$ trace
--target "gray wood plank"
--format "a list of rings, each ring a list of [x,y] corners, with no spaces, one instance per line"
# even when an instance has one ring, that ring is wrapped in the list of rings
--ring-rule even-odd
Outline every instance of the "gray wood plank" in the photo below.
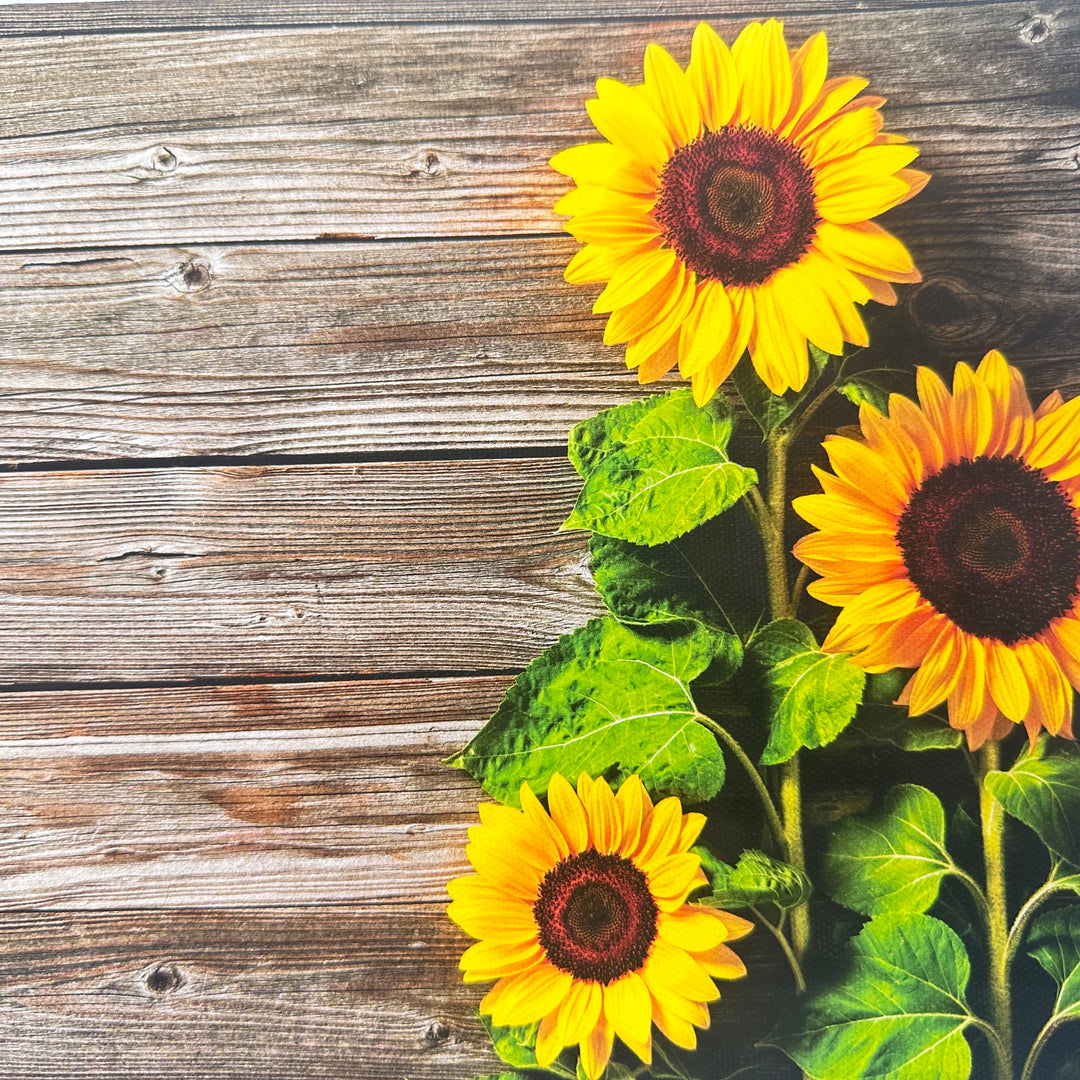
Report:
[[[584,533],[556,534],[581,485],[566,460],[524,460],[374,463],[361,465],[120,470],[7,474],[0,486],[0,683],[191,679],[201,677],[485,671],[522,667],[553,640],[602,610],[588,582]]]
[[[583,104],[598,74],[637,78],[645,43],[661,39],[685,61],[692,21],[509,24],[495,31],[455,25],[10,38],[0,56],[6,138],[0,146],[0,245],[19,248],[258,240],[553,232],[561,225],[550,208],[566,183],[545,165],[550,153],[590,136]],[[887,122],[924,146],[923,164],[936,173],[935,196],[918,204],[939,224],[943,216],[1046,212],[1075,214],[1079,10],[1062,10],[1044,37],[1024,32],[1031,13],[1024,3],[892,12],[830,15],[792,21],[792,39],[823,26],[831,32],[835,70],[868,73],[875,90],[893,98]],[[739,24],[728,19],[717,25],[730,34]]]
[[[0,1076],[6,1080],[92,1076],[97,1080],[177,1076],[211,1080],[248,1080],[278,1077],[302,1080],[453,1080],[502,1071],[474,1014],[486,985],[463,985],[456,960],[469,941],[434,904],[397,903],[374,906],[337,905],[238,910],[206,909],[131,913],[0,913]],[[725,986],[723,1000],[712,1007],[713,1025],[702,1041],[716,1066],[724,1066],[748,1039],[766,1032],[787,979],[765,933],[755,933],[737,946],[753,975]],[[790,1076],[777,1056],[755,1075],[767,1080]]]
[[[634,19],[668,17],[716,19],[716,8],[699,0],[652,0],[648,3],[628,3],[624,0],[542,0],[534,4],[523,0],[291,0],[188,0],[181,8],[159,0],[91,0],[50,3],[16,3],[0,8],[0,34],[11,34],[179,29],[209,26],[288,26],[439,21],[504,21],[546,18],[563,19]],[[1007,0],[829,0],[829,13],[890,12],[900,14],[920,9],[987,7]],[[768,9],[769,15],[798,17],[817,12],[812,0],[773,0]],[[728,0],[724,7],[726,17],[761,18],[763,10],[755,0]],[[1025,31],[1035,39],[1054,31],[1055,15],[1031,16]]]
[[[492,239],[471,241],[130,248],[110,253],[0,254],[0,341],[0,462],[215,455],[374,453],[390,451],[563,446],[569,427],[590,414],[646,393],[623,365],[622,350],[602,345],[603,317],[589,314],[597,288],[567,285],[560,272],[577,246],[571,239]],[[925,272],[925,285],[900,289],[905,302],[894,311],[870,304],[876,363],[971,361],[996,346],[1028,372],[1033,391],[1041,395],[1056,385],[1069,397],[1080,391],[1080,231],[1066,215],[1019,216],[987,224],[970,218],[923,224],[907,206],[893,216]],[[675,374],[658,387],[678,384]]]

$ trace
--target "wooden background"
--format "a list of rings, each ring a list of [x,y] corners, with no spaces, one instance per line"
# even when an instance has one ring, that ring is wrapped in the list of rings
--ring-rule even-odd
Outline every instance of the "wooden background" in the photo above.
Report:
[[[483,724],[515,673],[556,638],[598,612],[581,535],[556,533],[578,486],[562,452],[571,423],[641,393],[590,313],[591,290],[564,284],[560,271],[576,247],[550,209],[566,183],[545,165],[550,154],[591,135],[583,104],[598,74],[636,80],[645,44],[657,39],[685,63],[694,22],[705,16],[729,39],[750,16],[786,15],[790,41],[827,29],[834,73],[864,73],[889,100],[886,125],[919,143],[932,186],[885,221],[908,241],[927,279],[874,324],[879,348],[944,366],[997,346],[1022,367],[1034,392],[1080,390],[1080,6],[1072,0],[784,0],[767,8],[742,0],[711,7],[694,0],[151,0],[0,6],[0,899],[0,1076],[459,1080],[497,1068],[473,1015],[479,989],[460,985],[455,964],[466,939],[443,916],[445,880],[465,869],[462,849],[479,793],[468,777],[438,764]],[[771,992],[761,977],[732,987],[715,1013],[716,1041],[743,1029]],[[768,972],[775,959],[759,933],[742,950]]]

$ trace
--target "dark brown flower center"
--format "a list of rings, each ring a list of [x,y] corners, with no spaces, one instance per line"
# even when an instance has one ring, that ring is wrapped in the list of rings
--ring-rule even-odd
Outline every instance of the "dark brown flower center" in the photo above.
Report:
[[[773,134],[748,125],[712,130],[674,152],[660,175],[660,195],[653,213],[666,239],[686,265],[702,277],[743,286],[763,283],[780,268],[796,262],[809,248],[817,223],[812,174],[796,147]]]
[[[642,967],[656,934],[658,910],[644,874],[629,860],[614,854],[603,855],[592,849],[563,859],[544,876],[533,910],[541,942],[552,964],[577,978],[606,984]]]
[[[965,632],[1011,645],[1043,632],[1052,620],[1072,609],[1080,589],[1080,528],[1070,501],[1062,486],[1013,457],[982,457],[950,465],[927,479],[913,495],[899,521],[896,534],[910,579],[924,598]]]

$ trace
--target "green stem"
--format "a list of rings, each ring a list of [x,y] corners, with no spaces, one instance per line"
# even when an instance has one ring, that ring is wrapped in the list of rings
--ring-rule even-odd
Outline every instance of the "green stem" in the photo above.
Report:
[[[784,849],[785,858],[789,857],[785,842],[785,831],[782,821],[762,776],[736,739],[726,729],[711,718],[699,713],[696,720],[720,738],[736,757],[746,772],[759,796],[770,828],[776,840]]]
[[[764,504],[766,527],[762,529],[771,619],[792,617],[792,596],[789,586],[785,529],[787,502],[786,479],[788,454],[793,436],[792,431],[775,428],[766,439],[766,493]],[[799,758],[797,754],[780,766],[780,801],[783,820],[783,841],[787,860],[801,870],[805,870],[805,864]],[[796,958],[801,959],[808,947],[810,934],[809,911],[805,904],[791,910],[792,945]]]
[[[788,862],[805,871],[806,864],[802,824],[802,810],[799,754],[795,755],[779,767],[780,779],[780,800],[784,826],[784,845]],[[809,909],[804,902],[791,910],[791,932],[792,944],[796,957],[801,960],[809,944],[810,934]]]
[[[1036,1061],[1047,1043],[1057,1028],[1070,1019],[1075,1019],[1075,1017],[1068,1017],[1060,1015],[1056,1015],[1049,1020],[1040,1032],[1027,1057],[1019,1080],[1034,1080],[1035,1076],[1034,1068]]]
[[[980,803],[987,900],[989,913],[988,930],[990,1019],[1000,1041],[995,1050],[995,1080],[1013,1080],[1012,1063],[1012,1022],[1010,989],[1008,978],[1009,928],[1006,892],[1004,841],[1005,821],[1003,809],[990,793],[985,784],[985,775],[1000,768],[1000,744],[989,740],[979,752],[980,780]]]
[[[1023,939],[1024,933],[1031,918],[1039,906],[1052,894],[1059,891],[1072,891],[1072,886],[1061,883],[1056,877],[1061,863],[1055,863],[1047,880],[1025,903],[1017,915],[1009,932],[1006,951],[1005,968],[1007,977],[1016,953]]]
[[[799,960],[780,927],[768,920],[755,905],[750,905],[750,909],[755,916],[769,931],[774,937],[782,950],[792,972],[798,994],[804,993],[806,989],[806,982]]]

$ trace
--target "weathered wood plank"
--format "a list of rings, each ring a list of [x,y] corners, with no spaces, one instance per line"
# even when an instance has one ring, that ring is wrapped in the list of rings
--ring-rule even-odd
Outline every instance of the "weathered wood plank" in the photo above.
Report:
[[[134,910],[205,906],[223,908],[311,903],[391,903],[405,899],[442,903],[448,878],[466,872],[466,828],[477,822],[477,803],[486,798],[469,775],[441,764],[485,724],[511,681],[507,676],[468,678],[6,694],[0,698],[5,720],[0,753],[0,909]],[[744,778],[736,769],[712,811],[721,857],[734,858],[742,847],[760,843],[760,816]]]
[[[577,245],[570,239],[494,239],[453,242],[128,249],[111,254],[0,255],[0,341],[0,460],[18,462],[97,458],[361,452],[393,450],[563,445],[568,428],[586,416],[644,392],[622,364],[621,350],[602,345],[603,317],[589,314],[596,288],[569,286],[560,274]],[[907,302],[895,311],[870,305],[877,362],[950,364],[998,347],[1028,371],[1034,391],[1041,394],[1058,384],[1068,396],[1080,392],[1080,310],[1080,231],[1059,215],[1004,220],[991,229],[968,217],[922,228],[903,207],[896,217],[927,278],[923,288],[901,289]]]
[[[692,21],[507,24],[497,38],[462,26],[403,26],[9,39],[0,57],[7,137],[0,146],[0,244],[25,248],[156,242],[200,242],[315,238],[326,234],[368,237],[549,232],[560,226],[550,208],[565,182],[545,166],[550,153],[589,136],[591,129],[582,104],[598,74],[636,78],[646,42],[661,39],[685,60]],[[792,39],[823,26],[830,31],[836,71],[866,70],[876,90],[895,99],[887,120],[924,146],[924,162],[937,176],[935,197],[918,203],[935,222],[947,215],[1076,210],[1075,138],[1080,12],[1068,8],[1048,22],[1045,36],[1026,34],[1031,12],[1024,3],[965,7],[961,34],[956,8],[818,16],[791,26]]]
[[[522,667],[547,645],[600,610],[585,569],[585,534],[555,534],[572,506],[580,483],[566,461],[536,459],[317,466],[121,470],[5,475],[0,487],[0,682],[186,679],[223,676],[491,671]]]
[[[444,901],[446,880],[469,869],[464,857],[465,827],[475,823],[480,790],[469,775],[440,764],[478,730],[496,706],[509,680],[490,678],[48,694],[4,696],[4,712],[17,734],[0,740],[0,906],[87,910],[363,901],[385,903],[405,898]]]
[[[468,941],[434,905],[397,904],[228,911],[208,909],[112,914],[0,913],[0,1078],[93,1076],[97,1080],[196,1075],[202,1080],[234,1080],[278,1076],[308,1080],[454,1080],[501,1071],[474,1013],[485,986],[461,984],[456,962]],[[777,987],[787,985],[769,940],[759,932],[738,945],[753,974],[741,982],[725,984],[723,1001],[712,1007],[713,1027],[704,1038],[707,1063],[725,1067],[737,1048],[766,1031],[778,1008]],[[755,1074],[766,1080],[790,1076],[778,1060]]]
[[[432,21],[504,21],[546,18],[567,19],[716,18],[716,10],[698,0],[651,0],[646,10],[621,0],[543,0],[534,4],[523,0],[285,0],[188,0],[181,9],[160,0],[85,0],[81,3],[48,3],[16,3],[0,8],[0,34],[84,32],[240,26],[284,26]],[[829,13],[891,12],[901,15],[918,9],[987,7],[1010,0],[830,0]],[[807,0],[774,0],[767,9],[769,15],[798,17],[807,14]],[[724,7],[726,16],[762,17],[762,7],[753,0],[728,0]],[[1026,29],[1031,37],[1041,39],[1054,28],[1055,15],[1032,16]]]

